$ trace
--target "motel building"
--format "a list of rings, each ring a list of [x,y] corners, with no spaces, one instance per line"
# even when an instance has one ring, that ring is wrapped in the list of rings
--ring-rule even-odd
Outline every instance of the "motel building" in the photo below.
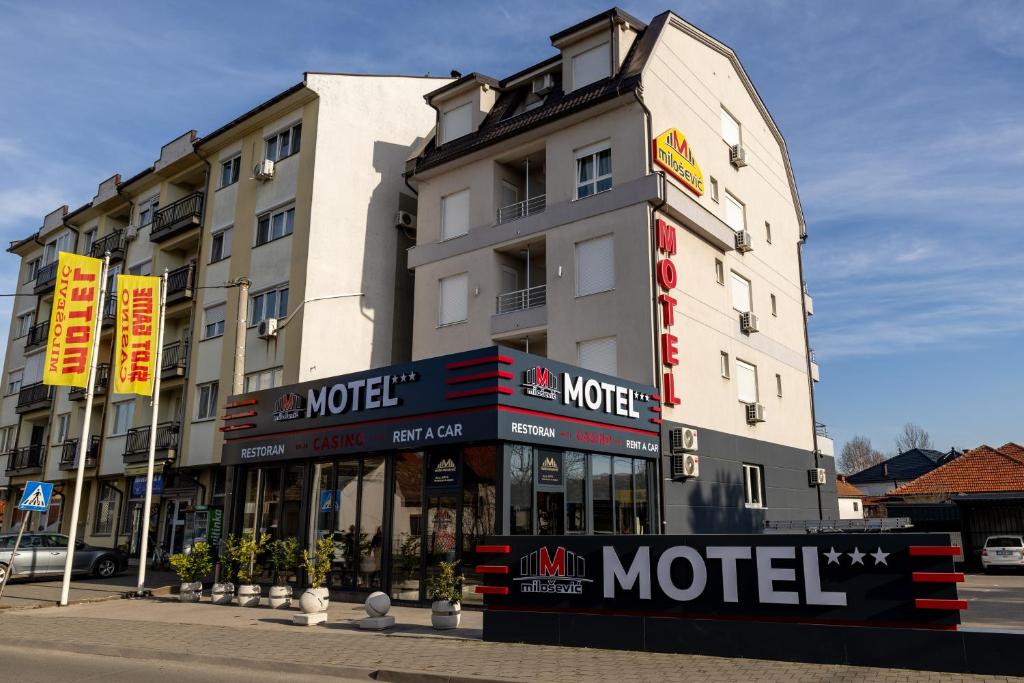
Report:
[[[197,528],[201,505],[223,533],[260,532],[299,539],[304,548],[330,536],[336,548],[329,586],[340,594],[384,589],[397,600],[419,601],[438,559],[460,559],[473,601],[477,543],[488,535],[626,535],[760,532],[772,521],[838,519],[832,447],[814,415],[815,365],[806,330],[812,304],[802,280],[801,250],[806,231],[785,142],[732,50],[669,11],[643,22],[615,8],[551,35],[553,55],[503,79],[475,73],[440,79],[307,73],[303,81],[204,137],[190,132],[164,146],[153,166],[125,180],[115,174],[79,209],[53,211],[38,231],[8,249],[23,260],[20,292],[8,341],[0,422],[8,505],[3,530],[18,527],[11,503],[29,478],[58,483],[54,506],[37,524],[47,531],[66,531],[84,392],[40,385],[57,252],[110,255],[117,273],[171,273],[157,445],[159,488],[150,525],[156,542],[174,552],[214,530]],[[137,549],[150,415],[148,399],[110,395],[105,379],[95,402],[80,531],[85,542]],[[239,278],[249,279],[242,391],[233,390]],[[102,329],[100,360],[109,370],[112,324]]]

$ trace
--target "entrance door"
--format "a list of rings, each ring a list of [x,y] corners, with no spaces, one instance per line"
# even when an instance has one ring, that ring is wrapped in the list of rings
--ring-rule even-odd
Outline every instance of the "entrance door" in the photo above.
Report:
[[[537,490],[537,535],[564,535],[565,503],[565,494],[561,491]]]
[[[32,428],[30,438],[30,445],[37,446],[42,445],[44,438],[45,426],[41,425],[32,425]]]
[[[169,555],[182,552],[184,543],[185,512],[192,504],[192,500],[188,498],[176,498],[167,501],[165,511],[164,548]]]

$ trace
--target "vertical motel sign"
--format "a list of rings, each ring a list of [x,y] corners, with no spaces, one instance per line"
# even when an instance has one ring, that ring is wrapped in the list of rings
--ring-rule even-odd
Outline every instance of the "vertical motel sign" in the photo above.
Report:
[[[678,337],[672,333],[671,328],[674,323],[674,308],[677,301],[670,293],[678,285],[678,273],[672,257],[677,253],[675,227],[660,219],[656,219],[656,246],[659,258],[656,267],[656,277],[659,288],[658,300],[662,319],[660,339],[660,346],[663,369],[663,377],[661,401],[663,405],[669,406],[678,405],[681,401],[678,395],[674,379],[674,368],[678,363]]]

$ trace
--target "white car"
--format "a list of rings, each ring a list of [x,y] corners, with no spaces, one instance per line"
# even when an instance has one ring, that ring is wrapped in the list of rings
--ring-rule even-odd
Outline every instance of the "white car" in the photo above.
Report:
[[[1002,567],[1016,567],[1024,569],[1024,536],[1016,535],[988,536],[981,552],[982,567],[986,571]]]

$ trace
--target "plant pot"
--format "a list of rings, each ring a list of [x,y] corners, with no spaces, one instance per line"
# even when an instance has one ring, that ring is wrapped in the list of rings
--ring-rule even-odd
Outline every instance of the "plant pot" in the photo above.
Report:
[[[233,602],[235,586],[228,581],[223,583],[214,583],[211,589],[211,603],[218,605],[229,605]]]
[[[181,602],[199,602],[202,595],[203,585],[201,582],[182,582],[180,586],[179,598]]]
[[[461,619],[461,604],[457,602],[455,603],[445,600],[441,600],[432,602],[431,620],[433,628],[440,630],[453,629],[459,626]]]
[[[303,613],[310,614],[325,612],[329,605],[329,594],[328,589],[324,587],[316,588],[309,587],[301,595],[299,599],[299,606]]]
[[[275,585],[270,587],[268,594],[268,602],[270,607],[274,609],[283,609],[291,607],[292,595],[292,590],[291,586],[285,585]]]
[[[253,583],[248,585],[239,585],[237,591],[237,602],[239,606],[246,607],[258,607],[260,603],[261,590],[261,586]]]

